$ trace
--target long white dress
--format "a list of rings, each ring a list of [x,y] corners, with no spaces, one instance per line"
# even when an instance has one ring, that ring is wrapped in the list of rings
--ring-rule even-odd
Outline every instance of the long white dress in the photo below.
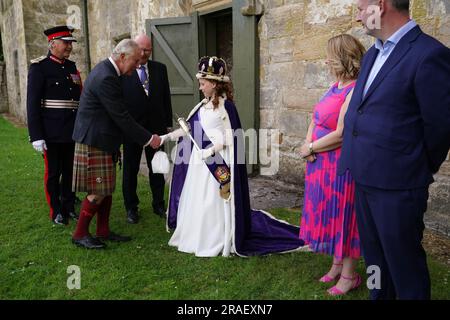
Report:
[[[231,201],[227,201],[220,197],[219,190],[219,184],[215,179],[206,165],[201,159],[201,154],[193,148],[184,186],[181,193],[177,216],[177,226],[168,244],[177,247],[179,251],[194,254],[199,257],[211,257],[220,255],[227,256],[234,251],[232,240],[233,227],[231,221]],[[214,144],[225,144],[225,129],[223,116],[226,112],[222,100],[218,108],[214,110],[211,102],[202,106],[199,111],[200,122],[206,134]],[[230,147],[225,147],[220,153],[226,163],[230,164]]]

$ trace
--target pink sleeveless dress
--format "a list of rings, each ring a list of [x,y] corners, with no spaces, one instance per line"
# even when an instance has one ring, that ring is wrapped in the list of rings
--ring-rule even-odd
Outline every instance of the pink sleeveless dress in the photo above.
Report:
[[[353,180],[348,170],[343,176],[337,176],[337,166],[341,153],[341,146],[337,149],[316,154],[317,160],[313,163],[308,162],[306,166],[304,204],[300,230],[300,238],[304,240],[314,252],[328,254],[340,259],[347,257],[356,259],[360,257],[360,242],[355,213],[354,198],[355,188]],[[336,130],[340,110],[348,94],[356,86],[354,82],[341,89],[338,88],[338,83],[334,84],[314,108],[313,119],[315,125],[311,139],[314,141]]]

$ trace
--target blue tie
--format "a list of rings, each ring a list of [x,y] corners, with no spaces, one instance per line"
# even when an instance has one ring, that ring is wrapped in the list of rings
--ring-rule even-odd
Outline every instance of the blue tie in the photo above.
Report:
[[[147,91],[148,94],[149,88],[149,83],[145,67],[143,64],[140,68],[141,72],[140,76],[140,80],[143,86]]]

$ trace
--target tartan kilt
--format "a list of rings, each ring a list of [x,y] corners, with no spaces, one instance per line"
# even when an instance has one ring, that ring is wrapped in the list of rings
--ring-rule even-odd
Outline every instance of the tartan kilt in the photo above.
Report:
[[[77,192],[87,192],[87,194],[92,194],[106,196],[110,195],[115,191],[116,177],[116,164],[113,160],[113,156],[112,154],[87,145],[76,143],[75,147],[72,184],[72,191]]]

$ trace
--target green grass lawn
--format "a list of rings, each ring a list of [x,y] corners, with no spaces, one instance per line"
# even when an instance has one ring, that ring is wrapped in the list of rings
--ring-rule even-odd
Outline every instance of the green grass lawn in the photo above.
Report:
[[[151,212],[149,188],[145,178],[140,178],[138,190],[141,201],[141,222],[136,225],[126,224],[119,178],[114,196],[111,223],[112,231],[133,236],[133,242],[118,244],[109,243],[107,249],[102,251],[91,251],[75,247],[70,241],[72,232],[75,226],[73,222],[67,227],[53,226],[48,217],[48,210],[43,191],[43,158],[28,144],[27,130],[15,128],[0,116],[0,144],[3,150],[0,159],[1,190],[0,195],[0,299],[277,299],[289,300],[302,299],[332,299],[325,294],[328,286],[317,281],[328,269],[331,259],[326,256],[309,253],[296,253],[248,258],[230,257],[200,258],[182,253],[167,245],[170,235],[165,228],[165,221]],[[449,284],[450,268],[430,257],[429,262],[431,273],[433,299],[450,299]],[[72,265],[80,266],[81,273],[81,289],[69,290],[66,285],[68,277],[67,268]],[[299,212],[279,209],[271,211],[275,216],[294,223],[299,222]],[[365,299],[369,296],[365,286],[347,295],[344,299]],[[360,261],[357,271],[365,275],[364,266]]]

